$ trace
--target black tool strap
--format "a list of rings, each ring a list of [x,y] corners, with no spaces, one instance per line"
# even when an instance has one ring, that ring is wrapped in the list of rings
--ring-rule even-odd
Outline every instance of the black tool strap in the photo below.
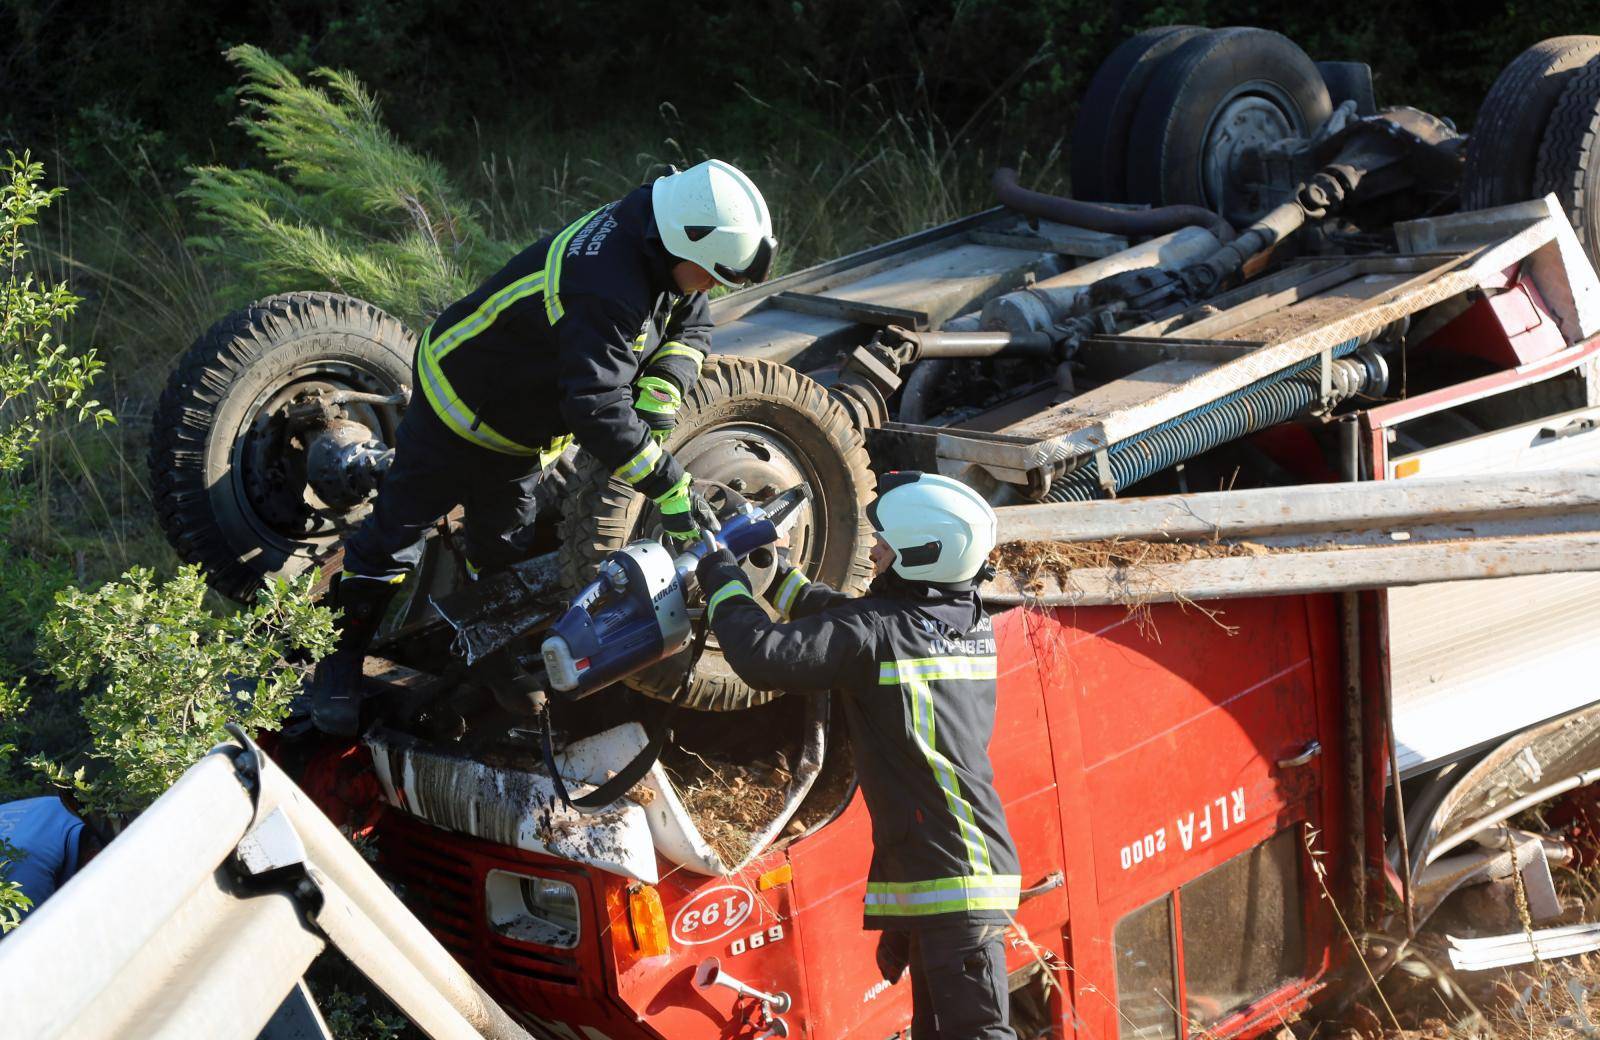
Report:
[[[658,758],[671,732],[668,724],[687,692],[694,673],[694,665],[698,660],[706,641],[709,625],[704,623],[692,645],[689,665],[681,685],[670,702],[664,702],[652,723],[645,726],[648,738],[646,746],[614,776],[587,794],[574,798],[569,793],[556,765],[547,704],[540,714],[541,749],[546,769],[564,806],[585,813],[591,813],[609,806],[623,796],[648,773]]]

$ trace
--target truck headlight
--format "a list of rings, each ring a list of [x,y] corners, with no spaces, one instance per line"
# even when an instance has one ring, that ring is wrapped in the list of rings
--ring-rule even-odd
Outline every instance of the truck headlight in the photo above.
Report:
[[[572,884],[553,878],[525,875],[492,869],[486,879],[486,909],[491,926],[497,933],[519,941],[566,949],[576,947],[580,941],[581,919],[577,889]]]

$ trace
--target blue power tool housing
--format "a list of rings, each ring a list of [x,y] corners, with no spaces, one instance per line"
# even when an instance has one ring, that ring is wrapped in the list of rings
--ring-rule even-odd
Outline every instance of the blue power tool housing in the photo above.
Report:
[[[682,650],[690,641],[693,631],[686,598],[693,587],[696,564],[717,545],[710,538],[674,557],[658,542],[641,539],[612,554],[601,564],[597,578],[579,594],[542,644],[542,654],[550,687],[570,700],[584,697]],[[810,497],[803,485],[778,494],[764,506],[749,505],[725,522],[715,538],[739,559],[778,540],[797,517],[799,508]]]

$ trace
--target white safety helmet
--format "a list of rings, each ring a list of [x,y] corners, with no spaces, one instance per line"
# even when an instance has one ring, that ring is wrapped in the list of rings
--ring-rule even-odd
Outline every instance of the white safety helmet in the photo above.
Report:
[[[653,211],[662,243],[671,255],[698,264],[726,286],[737,287],[766,280],[776,247],[768,208],[758,188],[746,175],[728,163],[713,159],[657,179],[652,186]]]
[[[879,496],[868,508],[869,522],[895,552],[893,571],[909,580],[939,584],[957,584],[971,581],[982,570],[997,539],[997,517],[987,501],[964,483],[946,476],[910,471],[886,473],[878,482]]]

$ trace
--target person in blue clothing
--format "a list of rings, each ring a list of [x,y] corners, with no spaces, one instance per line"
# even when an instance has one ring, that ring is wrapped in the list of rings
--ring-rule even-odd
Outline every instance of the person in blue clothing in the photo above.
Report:
[[[54,795],[0,803],[0,839],[19,855],[0,867],[0,879],[18,884],[32,905],[22,913],[25,918],[58,890],[100,850],[102,844],[81,818]]]

